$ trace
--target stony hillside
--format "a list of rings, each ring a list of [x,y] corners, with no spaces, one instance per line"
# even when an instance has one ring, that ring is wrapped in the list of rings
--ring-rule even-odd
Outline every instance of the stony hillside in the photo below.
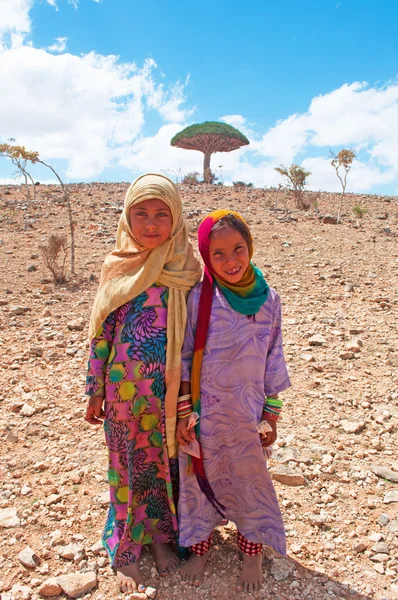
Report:
[[[251,225],[255,241],[255,261],[263,270],[269,283],[278,290],[283,300],[285,352],[293,385],[284,395],[286,402],[271,468],[283,511],[288,539],[288,556],[284,560],[267,550],[264,557],[264,589],[252,597],[277,600],[398,599],[398,198],[348,195],[339,226],[324,216],[336,214],[338,194],[311,194],[312,206],[307,213],[295,211],[291,200],[278,191],[201,185],[181,188],[193,243],[198,222],[208,210],[227,207],[241,211]],[[1,371],[0,408],[1,465],[0,478],[0,589],[2,600],[36,599],[47,593],[72,598],[80,591],[93,600],[116,600],[113,575],[99,541],[107,510],[106,449],[101,431],[85,424],[83,388],[87,353],[87,323],[103,257],[112,247],[127,184],[69,185],[76,228],[76,275],[56,287],[42,261],[39,247],[52,232],[68,234],[67,211],[58,186],[37,186],[37,200],[27,202],[21,188],[0,186],[0,367]],[[186,588],[177,576],[162,581],[155,574],[151,558],[145,553],[144,566],[159,599],[230,599],[240,562],[235,543],[235,527],[230,523],[217,531],[204,585],[199,590]],[[361,220],[352,211],[354,205],[368,210]]]

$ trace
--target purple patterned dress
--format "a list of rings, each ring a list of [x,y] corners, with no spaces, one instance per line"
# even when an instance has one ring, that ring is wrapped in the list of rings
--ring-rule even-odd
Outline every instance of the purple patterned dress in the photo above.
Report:
[[[164,412],[167,310],[168,289],[154,285],[143,293],[111,313],[92,342],[88,368],[86,394],[105,397],[105,419],[104,423],[105,437],[109,452],[108,478],[110,486],[110,506],[102,540],[115,568],[133,563],[139,558],[143,544],[177,542],[177,524],[172,481],[172,470],[175,480],[178,472],[177,461],[168,458],[165,440],[165,416]]]
[[[207,340],[203,358],[201,376],[201,406],[200,439],[203,452],[205,472],[218,501],[226,507],[226,517],[235,523],[240,533],[251,542],[268,544],[282,554],[286,552],[284,526],[278,502],[265,460],[256,425],[261,421],[265,395],[272,396],[288,388],[290,383],[283,355],[281,328],[281,306],[278,294],[271,287],[267,299],[253,321],[232,309],[219,289],[215,287]],[[179,450],[180,487],[178,511],[180,532],[180,544],[185,547],[207,540],[216,525],[220,525],[220,517],[199,488],[195,476],[187,475],[187,455]],[[191,291],[188,301],[188,322],[183,352],[183,380],[189,381],[201,284],[197,284]]]

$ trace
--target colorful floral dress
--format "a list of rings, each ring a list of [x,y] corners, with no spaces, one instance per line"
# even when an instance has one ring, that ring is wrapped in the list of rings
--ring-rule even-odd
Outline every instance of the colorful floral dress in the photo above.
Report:
[[[176,483],[178,469],[176,460],[169,460],[165,440],[165,417],[164,413],[167,309],[168,288],[154,285],[143,293],[111,313],[108,317],[92,342],[88,367],[86,394],[105,397],[105,437],[109,452],[110,507],[102,541],[110,556],[114,568],[131,564],[139,558],[143,545],[154,543],[175,543],[177,536],[177,523],[172,481]]]

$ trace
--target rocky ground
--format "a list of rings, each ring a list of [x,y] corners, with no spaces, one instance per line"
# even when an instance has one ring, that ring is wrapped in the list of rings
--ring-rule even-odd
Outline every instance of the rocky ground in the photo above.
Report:
[[[248,597],[277,600],[374,599],[398,599],[398,468],[397,445],[398,413],[398,276],[398,198],[348,195],[341,225],[324,223],[322,215],[335,214],[338,197],[331,194],[312,194],[313,206],[307,213],[293,211],[292,203],[276,190],[238,189],[203,186],[181,188],[193,242],[198,221],[211,208],[232,207],[242,212],[253,228],[256,252],[254,258],[283,299],[285,353],[294,386],[284,394],[286,403],[271,469],[285,519],[289,555],[284,559],[264,551],[264,589]],[[42,262],[39,247],[53,231],[68,234],[67,210],[58,187],[37,187],[37,200],[28,202],[19,187],[0,187],[0,337],[1,352],[0,427],[1,449],[0,497],[0,590],[2,600],[36,599],[46,594],[65,598],[80,595],[95,600],[120,599],[106,557],[98,543],[107,510],[106,453],[102,432],[83,421],[85,402],[83,391],[87,351],[86,328],[102,259],[111,248],[127,184],[68,185],[76,224],[76,275],[56,287]],[[162,581],[155,573],[151,558],[145,553],[144,568],[160,600],[231,598],[240,564],[233,524],[217,530],[203,587],[189,590],[177,575]],[[356,204],[368,211],[359,221],[351,210]]]

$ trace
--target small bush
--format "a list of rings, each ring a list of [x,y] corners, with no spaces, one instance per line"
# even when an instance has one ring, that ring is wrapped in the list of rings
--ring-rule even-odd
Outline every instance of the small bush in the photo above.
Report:
[[[234,181],[233,184],[234,187],[252,188],[255,185],[251,182],[247,183],[242,181]]]
[[[356,217],[362,219],[364,215],[368,212],[366,208],[361,208],[359,205],[355,205],[352,210]]]
[[[48,268],[52,275],[54,283],[59,284],[64,283],[66,280],[65,265],[67,253],[67,245],[66,236],[62,235],[54,234],[50,235],[46,244],[41,245],[40,248],[44,264]]]
[[[182,179],[182,184],[187,185],[196,185],[202,182],[198,179],[200,173],[196,172],[190,172],[185,175]]]

